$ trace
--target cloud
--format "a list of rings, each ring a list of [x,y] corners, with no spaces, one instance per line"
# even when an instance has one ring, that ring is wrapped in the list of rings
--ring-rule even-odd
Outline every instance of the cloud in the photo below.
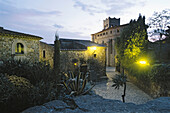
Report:
[[[75,39],[81,39],[90,40],[91,39],[90,35],[88,36],[83,36],[83,33],[81,32],[75,32],[63,31],[59,31],[59,37],[62,38]],[[60,36],[60,34],[61,34],[61,35]]]
[[[6,29],[12,29],[10,30],[21,32],[35,35],[40,36],[42,36],[45,40],[48,36],[48,39],[51,40],[49,37],[54,36],[52,35],[56,32],[55,31],[54,29],[54,33],[50,30],[55,28],[50,25],[52,25],[56,23],[56,21],[52,19],[60,15],[62,13],[59,11],[44,11],[33,9],[18,8],[9,4],[8,4],[1,2],[0,3],[0,16],[1,20],[0,22],[0,26],[5,28]],[[57,26],[61,28],[63,26]],[[51,33],[53,34],[48,34]]]
[[[144,6],[145,4],[144,5],[145,1],[144,3],[145,0],[137,0],[139,1],[133,0],[130,1],[124,0],[119,1],[121,0],[102,0],[100,1],[110,9],[105,10],[106,14],[110,15],[115,14],[119,14],[123,13],[127,10],[131,8],[136,6],[141,7],[139,6]]]
[[[141,6],[141,7],[145,5],[145,0],[137,0],[139,1],[134,0],[130,1],[124,0],[103,0],[99,1],[101,2],[100,6],[95,5],[97,4],[92,5],[94,4],[86,4],[77,0],[74,0],[75,4],[74,3],[74,7],[78,7],[82,9],[80,10],[82,10],[89,13],[89,14],[93,15],[97,13],[105,13],[109,15],[118,14],[125,12],[126,10],[135,6]]]
[[[54,27],[59,29],[64,28],[62,25],[55,24],[53,25]]]
[[[59,11],[51,11],[47,12],[33,9],[22,9],[24,8],[20,9],[22,8],[17,8],[13,6],[1,3],[0,4],[1,8],[0,6],[0,14],[16,15],[20,16],[18,15],[27,16],[44,16],[55,15],[59,15],[62,13]]]
[[[75,2],[74,7],[77,8],[78,7],[82,9],[80,10],[82,10],[89,13],[90,15],[94,15],[96,13],[101,13],[104,11],[100,10],[102,9],[93,5],[89,5],[79,1],[75,0]]]

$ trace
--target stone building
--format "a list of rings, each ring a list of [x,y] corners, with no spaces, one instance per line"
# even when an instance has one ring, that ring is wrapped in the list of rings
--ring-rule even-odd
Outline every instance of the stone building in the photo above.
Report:
[[[120,35],[124,27],[128,25],[129,24],[120,25],[120,17],[119,19],[113,18],[109,18],[111,17],[107,18],[105,18],[107,19],[103,21],[103,30],[93,34],[91,34],[92,41],[99,44],[103,44],[107,46],[106,53],[106,65],[109,66],[115,66],[115,61],[116,51],[114,47],[115,43],[115,38],[120,37]]]
[[[53,62],[54,50],[54,46],[41,41],[40,40],[39,53],[39,57],[40,61],[45,61],[50,64],[51,67],[53,67]]]
[[[41,37],[27,34],[13,31],[4,29],[5,28],[0,27],[0,61],[7,60],[11,60],[11,59],[24,61],[22,60],[27,60],[31,63],[45,61],[50,64],[50,65],[53,69],[54,49],[54,44],[48,44],[39,40],[43,39]],[[86,63],[89,70],[91,70],[91,75],[95,75],[90,78],[92,80],[98,79],[101,76],[105,75],[106,69],[106,64],[105,60],[106,58],[105,53],[105,49],[106,49],[105,45],[101,45],[90,41],[88,40],[82,40],[64,39],[60,39],[60,65],[61,71],[67,72],[79,67],[84,63]]]
[[[91,80],[95,80],[105,75],[106,71],[106,64],[105,60],[106,58],[105,53],[105,49],[106,49],[105,45],[95,44],[97,43],[92,42],[89,40],[83,40],[65,39],[60,39],[60,51],[61,49],[60,56],[60,68],[62,72],[66,72],[74,70],[76,67],[80,67],[83,63],[86,63],[88,65],[87,68],[92,71],[90,75],[95,75],[90,77]],[[52,44],[45,44],[47,43],[40,42],[40,59],[45,61],[49,62],[52,67],[53,65],[53,50],[54,45]]]
[[[30,62],[35,62],[39,61],[39,44],[40,44],[39,40],[43,39],[42,38],[38,36],[31,35],[22,33],[9,30],[7,30],[2,27],[0,27],[0,60],[13,59],[22,59],[20,60],[26,59],[32,61]]]

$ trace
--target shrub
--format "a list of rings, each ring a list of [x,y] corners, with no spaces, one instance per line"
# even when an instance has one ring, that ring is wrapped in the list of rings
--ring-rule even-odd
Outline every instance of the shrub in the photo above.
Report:
[[[64,87],[65,86],[67,93],[67,94],[72,95],[78,96],[79,95],[83,95],[89,92],[94,86],[93,84],[90,88],[85,87],[87,86],[87,81],[88,75],[84,76],[80,73],[79,73],[76,75],[70,72],[71,73],[65,74],[67,73],[63,73],[65,77],[65,78],[63,82]]]
[[[54,76],[53,71],[45,62],[38,62],[34,64],[29,64],[29,62],[27,61],[20,62],[22,61],[7,60],[9,61],[3,61],[3,63],[0,67],[0,73],[2,73],[0,76],[1,78],[0,85],[1,90],[0,94],[2,98],[1,103],[2,108],[4,108],[4,110],[9,110],[6,108],[12,108],[13,112],[18,112],[18,110],[22,110],[29,106],[38,105],[42,104],[51,100],[57,99],[59,94],[58,95],[57,86],[57,81],[56,83],[57,76]],[[4,75],[7,74],[6,76]]]
[[[156,64],[152,66],[152,69],[150,75],[151,76],[153,81],[159,84],[160,84],[170,81],[170,64]]]
[[[33,88],[31,96],[32,96],[31,101],[33,105],[40,105],[46,102],[53,100],[58,99],[58,95],[59,95],[57,90],[57,86],[56,83],[52,82],[46,82],[42,81],[38,83],[37,83],[35,87]]]
[[[31,95],[30,95],[32,91],[33,85],[26,79],[22,77],[18,77],[14,75],[9,76],[9,75],[0,74],[0,97],[1,95],[0,102],[0,106],[1,112],[18,112],[22,110],[26,109],[26,108],[31,106]]]
[[[169,95],[168,92],[170,89],[169,87],[170,83],[170,65],[168,64],[157,64],[146,66],[142,66],[144,67],[137,65],[139,64],[132,64],[132,66],[131,64],[127,70],[129,75],[133,76],[138,80],[136,81],[138,86],[144,88],[144,91],[145,89],[147,93],[148,91],[151,95],[154,94],[154,91],[158,92],[160,92],[156,94],[158,95],[152,95],[155,97],[163,96],[167,96]],[[159,88],[160,86],[160,90]]]
[[[53,72],[51,68],[50,69],[50,65],[46,65],[46,62],[35,62],[35,64],[30,64],[28,60],[27,62],[26,60],[21,62],[19,59],[19,61],[13,60],[9,60],[5,61],[2,62],[4,62],[3,65],[0,65],[0,73],[7,73],[9,75],[15,75],[21,77],[27,78],[33,85],[35,85],[41,81],[48,81],[52,80],[50,81],[56,80],[54,79],[58,77],[55,77],[53,76]]]
[[[87,63],[89,67],[89,71],[91,71],[90,74],[90,78],[89,76],[90,80],[95,81],[100,80],[98,79],[102,76],[105,76],[106,75],[106,71],[104,67],[106,65],[104,63],[94,58],[89,58],[87,61]]]

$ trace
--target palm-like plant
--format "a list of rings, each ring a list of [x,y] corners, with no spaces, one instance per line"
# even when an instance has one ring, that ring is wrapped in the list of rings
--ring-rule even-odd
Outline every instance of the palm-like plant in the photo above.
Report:
[[[95,85],[93,85],[88,89],[87,90],[85,89],[87,84],[88,74],[85,75],[87,76],[83,76],[80,72],[78,73],[80,74],[76,75],[72,72],[67,73],[69,74],[63,73],[65,77],[65,81],[64,79],[63,84],[64,85],[66,89],[70,96],[71,95],[75,95],[75,96],[79,95],[83,95],[88,93]]]
[[[125,101],[126,85],[127,79],[126,75],[122,74],[117,74],[115,78],[113,78],[113,79],[114,84],[111,86],[116,88],[114,89],[119,89],[121,85],[123,87],[124,85],[124,92],[122,96],[122,99],[124,103]]]

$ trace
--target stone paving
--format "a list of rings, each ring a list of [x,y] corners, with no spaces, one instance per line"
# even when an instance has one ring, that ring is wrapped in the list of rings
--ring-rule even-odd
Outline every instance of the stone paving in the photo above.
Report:
[[[97,82],[95,87],[93,89],[97,95],[99,95],[103,97],[103,98],[115,100],[121,100],[122,102],[122,98],[121,96],[123,92],[123,87],[119,87],[121,88],[118,90],[113,87],[110,87],[113,85],[112,78],[115,77],[116,74],[118,74],[118,72],[115,72],[115,68],[113,67],[107,67],[106,71],[108,72],[106,72],[108,79],[109,80],[104,80],[100,82]],[[151,97],[141,90],[136,86],[130,82],[127,82],[127,86],[125,100],[126,103],[128,103],[143,104],[153,99]]]

